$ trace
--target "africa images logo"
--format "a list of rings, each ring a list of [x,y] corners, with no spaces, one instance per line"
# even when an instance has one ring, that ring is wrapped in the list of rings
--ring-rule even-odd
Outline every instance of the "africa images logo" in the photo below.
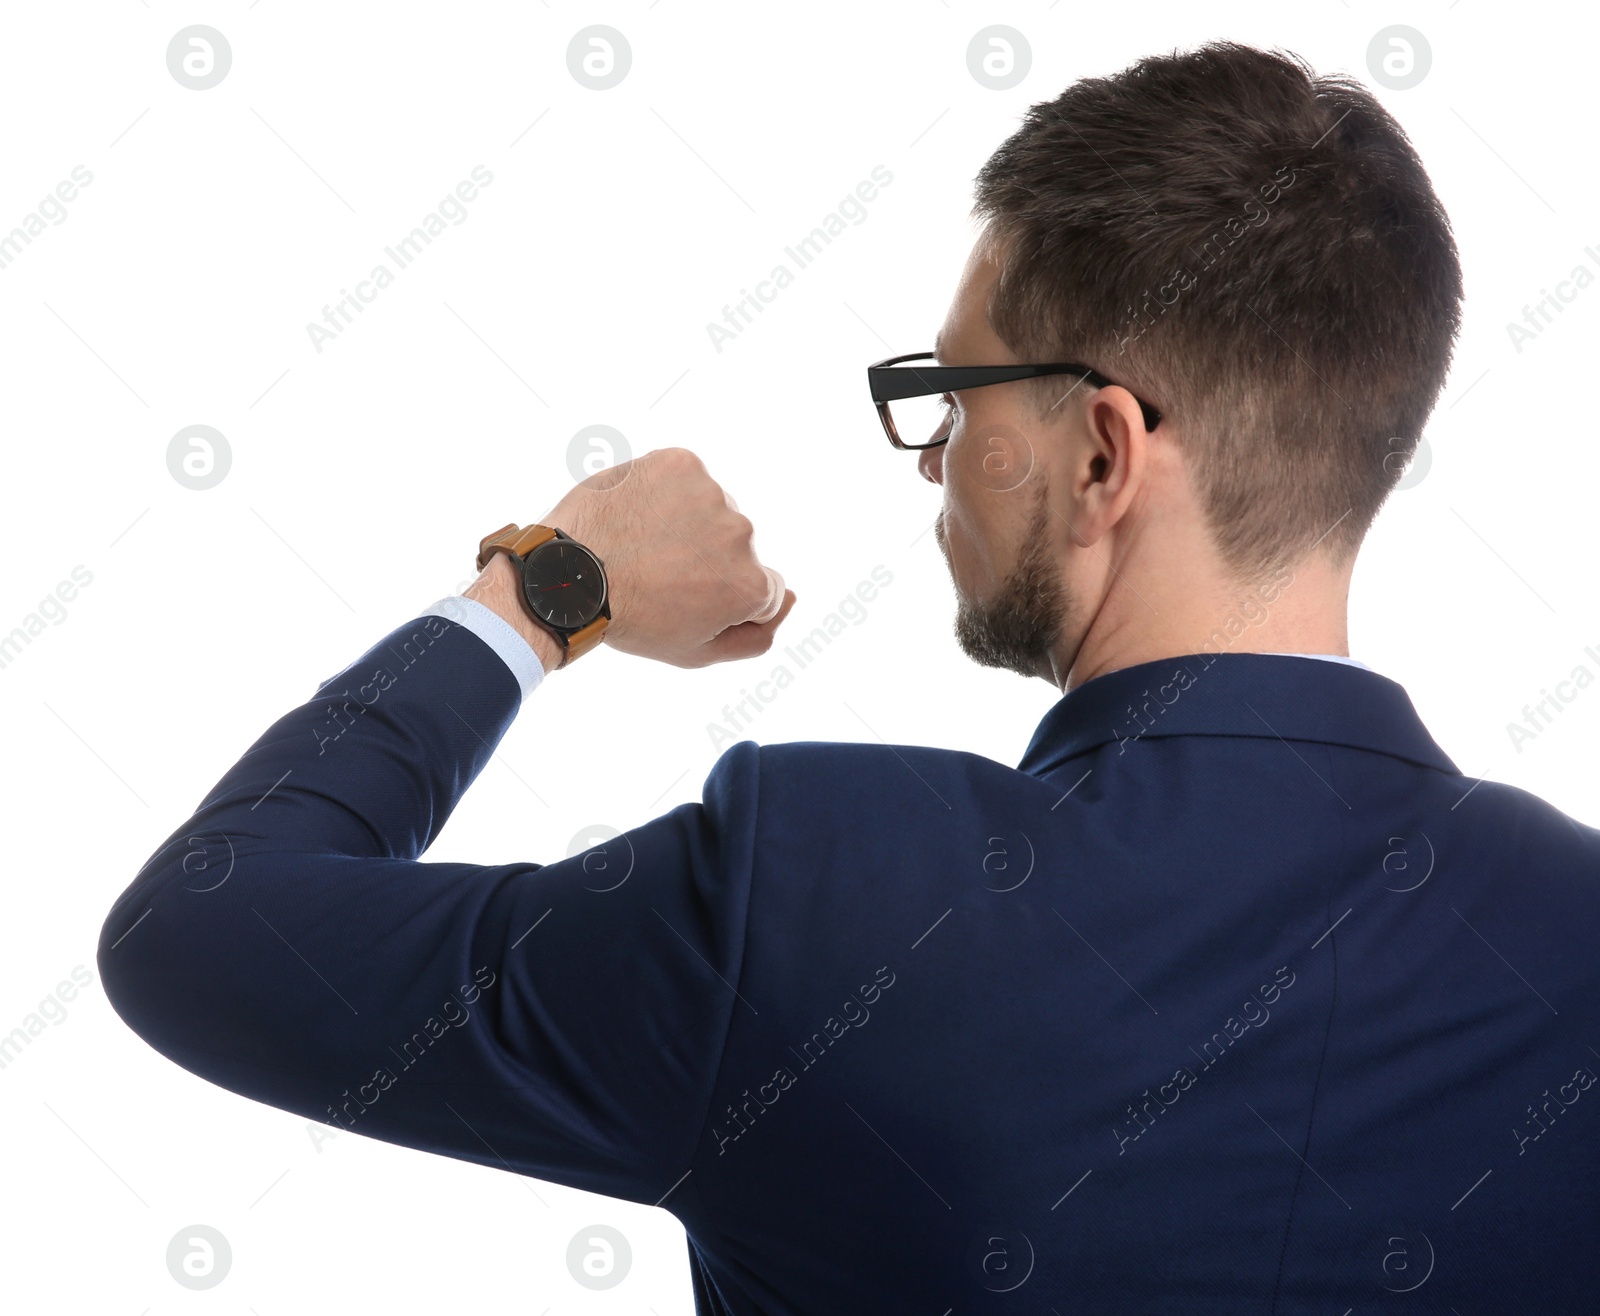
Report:
[[[873,982],[862,986],[848,997],[837,1014],[829,1017],[821,1028],[802,1043],[799,1051],[789,1046],[790,1051],[800,1062],[801,1073],[809,1069],[824,1056],[834,1043],[848,1034],[852,1027],[860,1030],[870,1018],[869,1006],[876,1003],[883,992],[894,984],[895,976],[886,965],[875,971]],[[744,1099],[737,1107],[731,1103],[727,1105],[728,1125],[724,1128],[711,1127],[718,1143],[719,1155],[726,1153],[727,1146],[741,1137],[753,1127],[756,1118],[777,1103],[783,1092],[789,1090],[797,1080],[797,1074],[786,1065],[779,1065],[768,1082],[758,1085],[757,1096],[752,1096],[746,1087],[741,1094]]]

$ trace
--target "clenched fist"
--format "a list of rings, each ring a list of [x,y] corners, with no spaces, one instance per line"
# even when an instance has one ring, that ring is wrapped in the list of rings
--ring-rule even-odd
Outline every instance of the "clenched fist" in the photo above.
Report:
[[[753,547],[753,527],[693,452],[681,447],[655,450],[592,475],[574,487],[537,522],[559,528],[594,551],[604,562],[610,593],[611,619],[603,638],[613,648],[689,669],[766,653],[796,597],[776,571],[761,564]],[[467,594],[495,610],[529,640],[548,672],[562,661],[559,642],[529,617],[520,601],[521,580],[506,554],[495,554]]]

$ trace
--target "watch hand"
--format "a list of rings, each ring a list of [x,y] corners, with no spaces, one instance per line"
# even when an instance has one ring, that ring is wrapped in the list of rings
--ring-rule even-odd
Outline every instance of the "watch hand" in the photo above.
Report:
[[[540,592],[547,592],[554,589],[570,587],[573,582],[566,582],[554,586],[544,587],[540,587]]]

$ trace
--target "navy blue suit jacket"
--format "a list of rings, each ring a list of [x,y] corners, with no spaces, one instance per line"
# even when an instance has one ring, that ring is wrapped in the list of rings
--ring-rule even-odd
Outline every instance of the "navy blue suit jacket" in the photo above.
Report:
[[[487,644],[456,622],[425,616],[397,629],[263,734],[136,877],[105,920],[98,965],[114,1008],[156,1050],[213,1083],[271,1105],[376,1138],[671,1210],[685,1227],[701,1313],[1266,1313],[1592,1311],[1600,1300],[1600,1091],[1600,835],[1523,790],[1463,776],[1425,730],[1402,686],[1375,673],[1306,657],[1238,654],[1180,656],[1100,675],[1052,706],[1016,769],[971,753],[904,745],[739,742],[713,765],[702,796],[571,859],[479,865],[420,859],[519,711],[518,684]]]

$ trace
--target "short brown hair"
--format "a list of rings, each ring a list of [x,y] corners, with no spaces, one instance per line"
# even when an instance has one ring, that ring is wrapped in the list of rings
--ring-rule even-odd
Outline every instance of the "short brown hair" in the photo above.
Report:
[[[1052,101],[1036,104],[977,174],[975,212],[1005,255],[987,312],[994,331],[1021,359],[1091,364],[1155,405],[1179,429],[1218,551],[1228,568],[1243,578],[1272,570],[1321,542],[1337,564],[1349,561],[1412,455],[1448,370],[1460,318],[1461,272],[1449,221],[1404,131],[1357,80],[1336,74],[1318,78],[1299,56],[1215,41],[1190,52],[1148,57],[1113,76],[1081,79]],[[1039,398],[1060,399],[1061,380],[1035,385]]]

